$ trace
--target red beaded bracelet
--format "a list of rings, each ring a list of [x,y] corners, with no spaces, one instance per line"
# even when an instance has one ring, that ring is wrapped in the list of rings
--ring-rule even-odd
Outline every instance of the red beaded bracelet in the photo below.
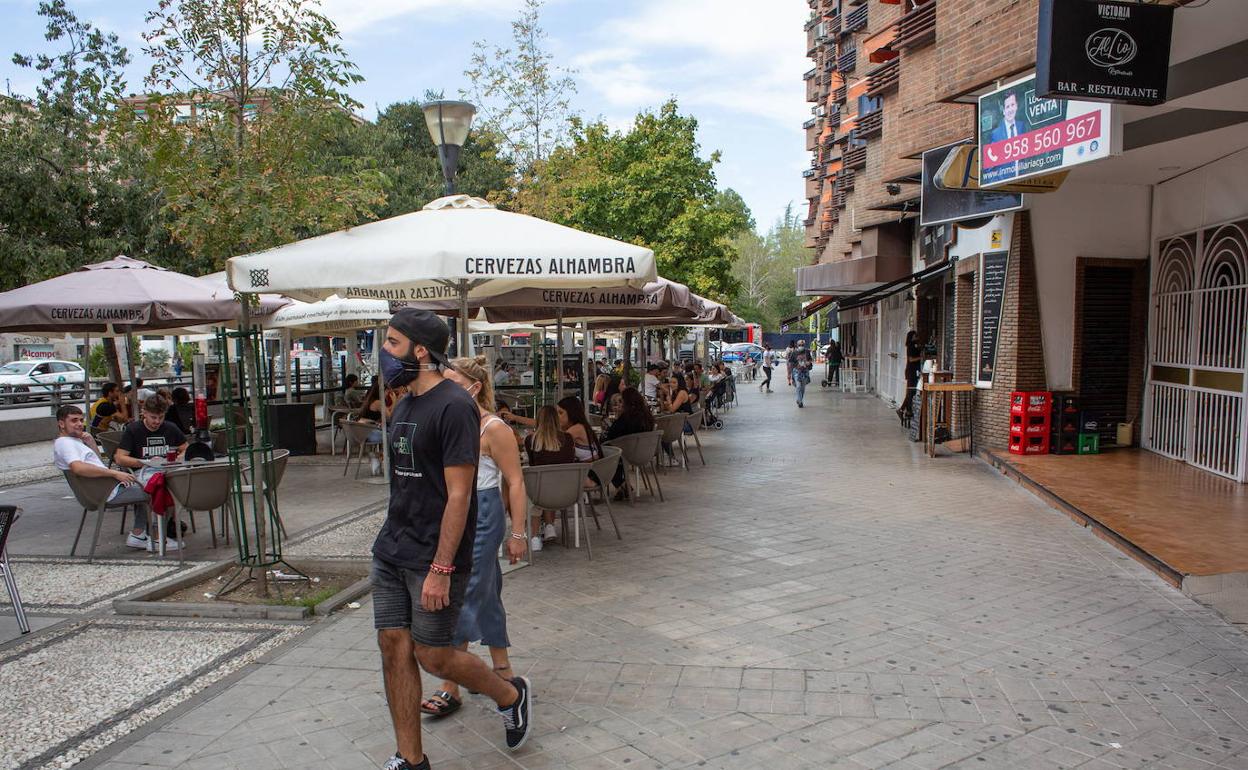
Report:
[[[430,571],[435,574],[448,576],[454,573],[455,569],[453,565],[449,566],[432,563],[430,567]]]

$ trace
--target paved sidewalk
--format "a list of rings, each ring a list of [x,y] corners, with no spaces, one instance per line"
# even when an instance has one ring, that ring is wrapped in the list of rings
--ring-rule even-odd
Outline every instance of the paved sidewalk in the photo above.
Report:
[[[1248,637],[987,468],[965,458],[928,459],[902,438],[894,416],[876,399],[811,390],[800,413],[785,386],[766,398],[747,388],[723,431],[706,434],[708,466],[664,475],[665,502],[615,507],[624,539],[596,532],[593,555],[550,547],[530,567],[507,577],[506,598],[517,667],[532,677],[536,695],[535,738],[516,755],[502,752],[502,726],[481,698],[470,698],[459,716],[425,726],[428,752],[437,770],[525,767],[900,768],[1248,768]],[[393,750],[368,603],[298,637],[225,689],[87,762],[87,766],[121,770],[142,766],[197,768],[376,768]]]

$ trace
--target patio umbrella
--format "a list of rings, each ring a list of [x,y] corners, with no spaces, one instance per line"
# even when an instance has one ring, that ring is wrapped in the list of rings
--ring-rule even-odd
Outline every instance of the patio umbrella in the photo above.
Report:
[[[133,382],[133,355],[128,346],[130,333],[169,332],[198,325],[228,322],[239,318],[242,309],[231,290],[215,287],[199,279],[126,256],[119,256],[109,261],[84,266],[72,272],[0,294],[0,331],[17,332],[72,333],[103,336],[127,336],[128,375]],[[251,312],[261,315],[271,314],[288,301],[280,298],[263,298]]]
[[[320,299],[331,295],[409,303],[435,310],[458,307],[461,313],[460,352],[467,354],[469,302],[536,285],[569,288],[632,284],[636,286],[658,279],[652,250],[584,232],[529,216],[498,210],[484,200],[461,195],[439,198],[418,211],[230,259],[227,268],[230,286],[243,292],[278,292],[299,299]]]

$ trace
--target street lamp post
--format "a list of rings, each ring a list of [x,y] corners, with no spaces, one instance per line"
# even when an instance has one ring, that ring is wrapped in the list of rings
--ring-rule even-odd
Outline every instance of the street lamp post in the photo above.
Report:
[[[433,142],[437,146],[445,183],[445,194],[449,196],[455,193],[454,179],[457,171],[461,150],[467,138],[476,109],[474,105],[465,101],[439,100],[426,103],[421,107]],[[462,281],[460,287],[461,309],[458,332],[457,355],[467,356],[469,347],[467,288]]]
[[[476,109],[470,102],[441,100],[426,103],[421,107],[432,139],[437,148],[445,182],[446,195],[451,195],[455,193],[454,179],[457,171],[460,153],[467,138]]]

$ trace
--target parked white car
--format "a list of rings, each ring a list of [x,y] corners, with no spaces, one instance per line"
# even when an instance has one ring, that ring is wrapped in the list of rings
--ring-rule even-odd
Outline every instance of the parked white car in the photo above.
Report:
[[[85,373],[81,365],[71,361],[53,360],[23,360],[0,365],[0,402],[8,401],[25,402],[35,399],[51,398],[58,389],[64,400],[82,400],[85,380]]]

